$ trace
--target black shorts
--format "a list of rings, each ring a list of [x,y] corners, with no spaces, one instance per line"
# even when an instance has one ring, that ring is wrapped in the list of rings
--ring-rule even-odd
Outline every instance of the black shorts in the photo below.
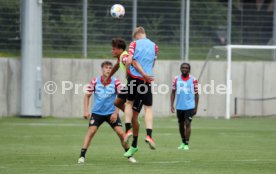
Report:
[[[124,87],[120,89],[120,93],[118,94],[118,98],[122,99],[122,100],[126,101],[127,95],[127,88],[125,85]]]
[[[143,106],[143,103],[141,99],[137,98],[136,100],[135,98],[132,109],[137,112],[140,113],[141,110]],[[128,93],[127,95],[127,89],[125,86],[122,90],[121,88],[121,92],[122,93],[118,94],[118,98],[119,98],[125,102],[126,102],[127,97]]]
[[[122,124],[120,119],[119,116],[118,116],[116,121],[113,123],[110,122],[111,113],[110,115],[100,115],[92,113],[92,115],[89,122],[89,127],[92,126],[100,127],[103,122],[106,122],[113,128],[117,126],[121,126],[122,128]]]
[[[147,106],[152,106],[152,94],[151,85],[148,83],[146,83],[142,80],[134,78],[130,76],[128,78],[128,87],[127,100],[132,101],[138,99],[142,100],[142,104],[146,105]]]
[[[194,113],[194,109],[190,109],[188,110],[177,110],[177,115],[178,121],[179,123],[185,121],[185,120],[189,120],[191,123]]]

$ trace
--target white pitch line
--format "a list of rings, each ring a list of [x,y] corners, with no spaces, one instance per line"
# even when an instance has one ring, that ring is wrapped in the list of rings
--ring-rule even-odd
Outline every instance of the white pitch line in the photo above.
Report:
[[[148,163],[161,164],[172,164],[184,162],[185,163],[191,162],[189,161],[157,161],[155,162],[150,162]]]
[[[92,162],[88,162],[83,164],[74,163],[70,164],[63,164],[57,165],[59,164],[55,165],[54,164],[52,165],[46,165],[49,166],[58,167],[62,167],[77,166],[106,166],[106,165],[104,162],[101,164],[96,163],[98,164],[93,163],[93,161],[90,161]],[[119,165],[122,166],[128,166],[129,164],[133,164],[127,161],[124,162],[123,162]],[[139,163],[138,161],[137,163]]]
[[[231,160],[234,162],[276,162],[276,159],[245,159],[243,160]]]
[[[243,160],[216,160],[200,161],[203,162],[216,162],[214,163],[221,162],[276,162],[276,159],[245,159]],[[100,164],[94,164],[93,162],[89,163],[91,162],[83,164],[76,164],[78,163],[72,164],[68,164],[52,165],[48,165],[46,166],[61,167],[78,166],[93,166],[97,165],[98,166]],[[194,161],[190,161],[186,160],[188,161],[160,161],[150,162],[146,162],[148,165],[148,163],[155,164],[169,164],[186,163],[190,163]],[[131,164],[132,163],[125,162],[123,162],[119,165],[122,166],[127,166]],[[136,163],[140,164],[138,163],[142,164],[144,163],[141,161]],[[2,168],[6,168],[4,167],[2,167]],[[0,167],[1,169],[1,166]]]
[[[205,162],[276,162],[276,159],[246,159],[242,160],[209,160]],[[148,163],[161,164],[168,164],[183,163],[190,163],[193,161],[159,161],[159,162],[157,161],[155,162],[150,162]],[[203,162],[205,161],[200,161]]]
[[[205,162],[208,162],[276,162],[276,159],[245,159],[241,160],[209,160]],[[201,160],[201,162],[204,162],[204,161]]]

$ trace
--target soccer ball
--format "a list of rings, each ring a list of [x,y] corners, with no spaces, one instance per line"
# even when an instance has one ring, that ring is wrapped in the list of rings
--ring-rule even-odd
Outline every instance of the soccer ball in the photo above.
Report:
[[[122,18],[125,14],[125,8],[120,4],[114,4],[111,8],[110,12],[112,17],[117,18]]]

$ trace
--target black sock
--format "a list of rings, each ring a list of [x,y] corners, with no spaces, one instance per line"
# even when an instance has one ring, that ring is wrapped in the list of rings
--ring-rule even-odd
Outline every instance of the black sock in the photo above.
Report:
[[[185,144],[186,145],[190,144],[189,143],[189,139],[186,139]]]
[[[84,157],[85,159],[85,156],[87,149],[82,148],[81,150],[80,157]]]
[[[132,147],[137,148],[137,144],[138,136],[133,136]]]
[[[152,137],[152,129],[146,129],[147,135],[151,137]]]
[[[185,145],[186,141],[186,138],[184,138],[186,137],[182,138],[182,143],[184,143]]]
[[[124,132],[126,132],[132,128],[131,123],[125,123],[125,124],[126,131]]]

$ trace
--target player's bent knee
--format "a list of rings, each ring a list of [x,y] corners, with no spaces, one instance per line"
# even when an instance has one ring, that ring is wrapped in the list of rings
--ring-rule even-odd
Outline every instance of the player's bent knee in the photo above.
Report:
[[[124,133],[122,127],[116,126],[118,127],[114,127],[114,130],[120,138],[123,137],[124,137]]]
[[[114,104],[117,108],[119,106],[119,102],[116,100],[115,99]]]
[[[133,114],[132,121],[132,123],[139,123],[139,119],[137,115]]]
[[[122,131],[118,131],[117,134],[121,137],[125,136],[124,135],[124,132]]]
[[[178,124],[180,125],[184,125],[185,121],[184,119],[178,119]]]
[[[186,118],[185,123],[186,128],[190,128],[191,124],[191,120],[187,119]]]
[[[94,136],[96,132],[97,131],[92,130],[94,131],[90,131],[89,130],[88,135],[90,138]]]
[[[124,103],[120,100],[122,99],[117,99],[114,101],[114,105],[119,108],[121,108],[123,104]]]
[[[127,106],[132,106],[133,105],[133,101],[131,101],[127,100],[125,104]]]

